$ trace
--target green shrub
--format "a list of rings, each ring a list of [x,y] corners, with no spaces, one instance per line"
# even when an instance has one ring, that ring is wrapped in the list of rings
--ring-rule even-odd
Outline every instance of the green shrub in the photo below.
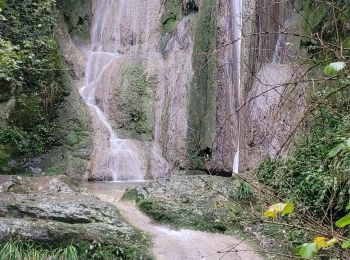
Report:
[[[13,260],[23,259],[24,260],[38,259],[67,260],[82,260],[89,259],[96,260],[119,259],[131,260],[142,259],[146,260],[151,258],[148,253],[143,251],[145,248],[137,248],[135,247],[102,245],[99,243],[83,241],[72,244],[64,245],[52,245],[30,241],[10,240],[0,243],[0,259]]]
[[[251,185],[244,181],[240,180],[234,180],[234,181],[230,188],[229,195],[234,201],[243,202],[249,202],[253,200],[254,198],[254,191]]]
[[[324,108],[317,112],[317,118],[307,134],[300,136],[293,151],[286,159],[272,160],[268,160],[262,163],[258,169],[258,176],[263,183],[275,188],[280,196],[287,200],[292,200],[305,206],[309,212],[320,216],[326,213],[341,213],[348,203],[350,198],[350,180],[348,177],[350,165],[350,149],[345,147],[342,151],[335,152],[338,146],[346,142],[350,136],[350,116],[345,109],[343,114],[337,117]],[[348,107],[344,103],[342,107]]]
[[[0,2],[0,6],[7,5],[1,12],[2,20],[0,24],[0,82],[2,90],[0,99],[5,101],[12,97],[16,100],[10,112],[6,123],[7,127],[0,130],[0,144],[10,147],[9,151],[12,156],[29,156],[44,153],[53,146],[57,144],[56,131],[54,121],[57,117],[61,106],[67,93],[65,89],[66,75],[56,41],[54,37],[54,28],[56,24],[56,6],[54,0],[26,1],[7,0]]]
[[[25,130],[22,128],[14,126],[9,126],[5,128],[0,131],[0,142],[11,147],[9,150],[11,154],[15,156],[30,155],[36,155],[41,154],[47,152],[50,147],[59,143],[54,136],[55,125],[51,124],[46,125],[39,125],[28,130]]]
[[[124,193],[122,197],[122,200],[127,201],[138,201],[138,197],[137,190],[134,188],[128,188]]]

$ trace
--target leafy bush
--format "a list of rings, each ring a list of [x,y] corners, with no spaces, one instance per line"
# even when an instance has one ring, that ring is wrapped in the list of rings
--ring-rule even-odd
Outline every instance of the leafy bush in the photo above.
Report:
[[[235,180],[233,184],[229,193],[230,199],[231,197],[234,201],[243,202],[248,202],[253,200],[254,198],[254,191],[251,185],[244,181],[240,180]]]
[[[8,0],[0,2],[1,13],[0,34],[0,78],[1,90],[0,97],[1,101],[5,101],[12,97],[16,99],[15,104],[11,109],[7,122],[7,127],[0,130],[0,142],[7,147],[12,146],[7,150],[12,156],[41,154],[45,152],[53,145],[57,144],[54,137],[56,130],[54,122],[66,95],[65,87],[66,77],[56,41],[53,33],[56,22],[56,4],[54,0],[46,0],[38,1],[30,0],[22,1]]]
[[[0,142],[7,145],[11,147],[8,151],[13,155],[36,155],[41,154],[47,151],[49,147],[55,144],[58,144],[53,132],[55,128],[55,124],[51,124],[47,125],[39,125],[27,131],[22,128],[14,126],[10,126],[3,129],[0,133]]]
[[[321,215],[333,211],[341,213],[349,201],[350,197],[349,189],[350,185],[350,181],[348,177],[348,170],[350,166],[350,149],[345,149],[336,153],[334,149],[345,142],[350,136],[350,117],[345,110],[342,115],[336,117],[327,110],[323,109],[317,112],[317,119],[307,134],[300,137],[296,144],[294,151],[285,159],[275,160],[268,160],[261,164],[258,170],[260,180],[264,183],[275,188],[279,195],[286,199],[295,201],[305,205],[307,210],[311,213]]]

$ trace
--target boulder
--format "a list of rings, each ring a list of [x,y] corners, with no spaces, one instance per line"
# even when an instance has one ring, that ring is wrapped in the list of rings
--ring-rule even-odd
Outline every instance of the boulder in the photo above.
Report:
[[[52,176],[32,177],[8,176],[0,176],[0,241],[5,241],[9,239],[31,240],[42,242],[69,243],[82,240],[93,241],[103,244],[110,245],[129,246],[139,242],[145,244],[144,237],[142,233],[131,226],[120,214],[117,208],[111,204],[102,201],[85,190],[79,188],[72,180],[65,176],[51,177]]]

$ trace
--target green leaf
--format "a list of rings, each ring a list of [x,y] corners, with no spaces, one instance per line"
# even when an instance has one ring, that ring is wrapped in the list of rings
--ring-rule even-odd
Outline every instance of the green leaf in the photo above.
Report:
[[[340,144],[335,147],[330,151],[329,150],[328,157],[330,158],[335,157],[342,149],[343,151],[344,145],[342,142],[341,144]]]
[[[316,243],[305,243],[300,246],[296,248],[297,252],[297,254],[303,258],[307,258],[308,259],[313,257],[317,254],[318,250],[317,245]]]
[[[333,62],[335,63],[331,63],[324,68],[324,74],[327,76],[332,76],[336,75],[339,71],[343,70],[346,66],[345,62]]]
[[[350,240],[347,240],[343,242],[341,246],[343,249],[346,249],[350,247]]]
[[[285,206],[281,212],[281,215],[284,216],[288,214],[291,214],[294,210],[294,204],[290,202],[287,202]]]
[[[348,214],[337,221],[336,222],[336,226],[340,228],[342,228],[350,224],[350,213]]]

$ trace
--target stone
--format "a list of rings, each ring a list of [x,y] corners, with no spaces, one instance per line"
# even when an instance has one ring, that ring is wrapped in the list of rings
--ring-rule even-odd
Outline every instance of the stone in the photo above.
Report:
[[[11,181],[7,181],[3,183],[0,185],[0,192],[5,192],[11,190],[9,189],[15,185],[15,182]]]
[[[27,240],[28,239],[40,242],[48,242],[63,243],[82,240],[95,241],[108,245],[113,244],[120,245],[126,243],[132,243],[142,236],[140,232],[133,228],[120,214],[116,207],[93,196],[85,190],[81,189],[69,178],[63,175],[56,177],[48,176],[34,177],[0,176],[0,241],[4,241],[12,238]]]

